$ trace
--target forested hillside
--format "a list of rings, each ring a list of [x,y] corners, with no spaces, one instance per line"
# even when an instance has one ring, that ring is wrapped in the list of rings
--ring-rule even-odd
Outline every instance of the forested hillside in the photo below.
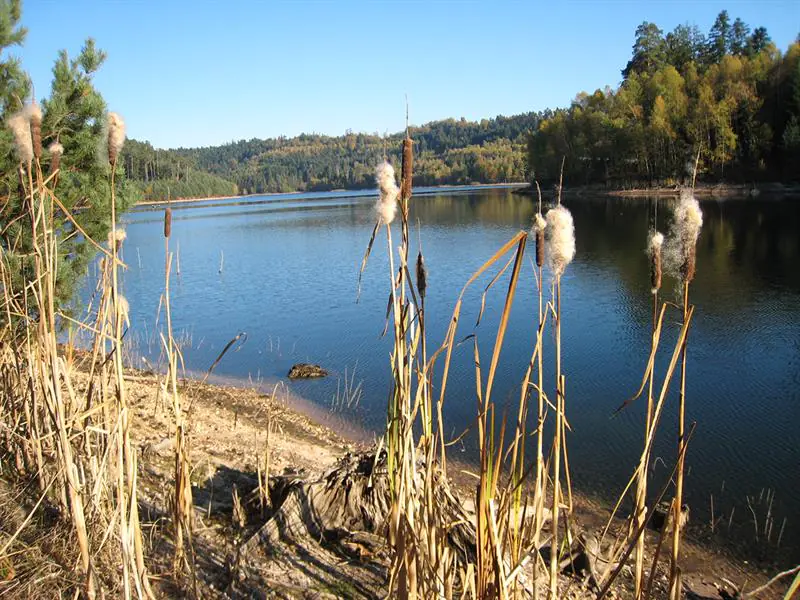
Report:
[[[707,36],[695,26],[681,25],[665,35],[656,24],[644,22],[636,31],[632,57],[622,72],[623,82],[618,88],[579,94],[570,107],[543,119],[529,143],[529,169],[541,180],[555,181],[565,156],[565,181],[574,184],[604,184],[611,187],[671,185],[682,182],[693,166],[699,151],[699,177],[708,181],[748,182],[759,181],[797,181],[800,177],[800,43],[795,42],[784,54],[772,43],[764,27],[753,30],[738,18],[732,22],[726,11],[721,12]]]
[[[304,134],[294,138],[251,139],[214,147],[168,150],[156,150],[148,143],[131,141],[124,150],[124,163],[128,176],[139,184],[147,199],[155,199],[274,192],[373,187],[375,166],[385,155],[398,166],[401,132],[387,137],[349,132],[338,137],[310,134]],[[526,180],[525,148],[528,138],[547,114],[528,113],[511,117],[500,116],[478,122],[451,119],[434,122],[412,129],[415,146],[415,185],[516,182]]]
[[[783,54],[763,27],[754,28],[722,11],[706,35],[693,25],[680,25],[666,34],[654,23],[645,22],[636,29],[632,57],[623,70],[620,87],[579,94],[569,108],[475,121],[448,119],[413,128],[416,185],[495,183],[529,180],[534,173],[540,181],[554,182],[565,157],[565,179],[570,185],[599,184],[615,188],[674,185],[685,180],[699,154],[699,179],[711,182],[799,181],[800,175],[800,42],[795,42]],[[156,150],[149,143],[131,142],[125,148],[124,163],[128,176],[138,184],[147,199],[154,199],[368,187],[374,186],[374,166],[385,156],[398,165],[401,132],[388,136],[348,132],[342,136],[304,134],[293,138],[249,139],[214,147]]]

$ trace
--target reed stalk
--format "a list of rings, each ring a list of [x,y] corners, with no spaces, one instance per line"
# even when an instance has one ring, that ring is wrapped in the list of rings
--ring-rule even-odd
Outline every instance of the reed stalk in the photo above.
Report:
[[[673,226],[673,249],[682,287],[683,313],[684,323],[688,318],[690,311],[689,297],[690,285],[696,273],[696,246],[703,220],[699,204],[691,192],[684,192],[675,211]],[[681,571],[679,566],[682,529],[681,513],[683,496],[685,457],[685,414],[686,392],[687,339],[684,339],[681,354],[680,388],[678,407],[678,450],[679,456],[677,473],[675,483],[675,495],[672,508],[673,514],[673,533],[670,563],[670,600],[679,600],[681,593]]]
[[[166,341],[162,335],[168,365],[166,386],[171,400],[174,422],[174,443],[175,447],[174,460],[175,487],[173,501],[173,516],[174,543],[173,570],[176,577],[180,577],[184,572],[184,568],[188,566],[194,582],[194,557],[187,556],[186,545],[191,549],[193,506],[186,426],[186,417],[182,406],[177,384],[178,358],[178,350],[173,334],[170,295],[170,280],[172,257],[169,247],[169,242],[172,230],[172,211],[168,206],[164,214],[165,268],[164,304],[166,324]]]
[[[650,261],[650,278],[653,307],[651,335],[651,354],[655,353],[658,342],[656,331],[658,324],[659,292],[662,281],[662,270],[661,249],[663,242],[663,235],[654,229],[649,233],[647,250]],[[643,454],[638,473],[635,514],[635,520],[636,526],[640,527],[646,518],[647,484],[647,475],[650,458],[648,454]],[[638,537],[635,553],[634,580],[634,593],[636,600],[643,597],[644,585],[645,535]],[[653,412],[654,369],[650,369],[648,380],[648,390],[644,439],[647,440],[650,434]]]

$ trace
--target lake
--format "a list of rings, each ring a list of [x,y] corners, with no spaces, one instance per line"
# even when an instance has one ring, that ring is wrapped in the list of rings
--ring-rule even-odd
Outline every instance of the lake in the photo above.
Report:
[[[332,192],[174,204],[171,250],[179,251],[180,271],[171,281],[173,325],[183,344],[186,369],[202,374],[237,333],[246,332],[246,342],[233,347],[216,368],[214,374],[271,388],[275,381],[284,380],[292,393],[330,412],[331,418],[373,433],[383,426],[390,378],[390,337],[382,338],[389,284],[385,230],[380,233],[362,281],[360,300],[356,303],[358,270],[374,221],[374,192]],[[687,419],[698,424],[687,455],[687,496],[695,529],[709,529],[711,496],[724,535],[753,537],[754,522],[746,501],[749,495],[760,530],[765,527],[768,511],[774,522],[770,543],[759,537],[764,554],[774,553],[783,519],[787,519],[778,554],[798,556],[792,541],[800,536],[800,304],[800,203],[789,200],[702,200],[704,219],[690,301],[697,306],[689,338]],[[644,399],[612,418],[615,408],[638,389],[649,351],[652,305],[645,240],[651,223],[666,231],[672,200],[584,197],[564,200],[574,216],[578,253],[562,279],[563,367],[567,380],[566,414],[573,431],[568,438],[574,486],[609,502],[622,490],[633,469],[642,444]],[[413,256],[420,239],[428,270],[427,322],[431,349],[440,345],[459,291],[472,273],[520,229],[528,229],[536,209],[534,201],[509,189],[469,188],[426,191],[412,198]],[[164,281],[163,209],[142,206],[126,215],[124,292],[131,304],[133,350],[155,365],[160,346],[154,333]],[[526,258],[492,398],[514,415],[522,378],[535,341],[536,285],[530,262]],[[455,350],[445,405],[445,429],[455,435],[474,424],[476,408],[472,345],[468,342]],[[496,268],[467,293],[458,339],[476,332],[487,365],[505,291],[505,283],[490,290],[484,320],[475,328],[482,292]],[[654,452],[656,477],[664,477],[675,461],[677,401],[675,380]],[[332,372],[327,379],[291,382],[284,379],[291,364],[314,361]],[[658,366],[661,380],[679,328],[680,313],[669,311]],[[345,376],[360,390],[357,406],[341,406]],[[664,299],[677,301],[674,279],[664,278]],[[470,437],[452,450],[469,460],[473,446]],[[552,360],[551,329],[544,352]],[[735,505],[733,528],[727,533],[728,516]],[[771,510],[765,499],[774,493]]]

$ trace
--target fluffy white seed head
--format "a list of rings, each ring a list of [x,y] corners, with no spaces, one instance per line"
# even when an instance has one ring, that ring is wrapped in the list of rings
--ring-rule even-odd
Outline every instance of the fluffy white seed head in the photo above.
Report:
[[[59,156],[63,155],[64,150],[63,145],[57,142],[52,142],[48,148],[51,155],[55,156]]]
[[[664,242],[664,238],[663,234],[657,231],[653,230],[648,237],[648,254],[652,256],[661,250]]]
[[[108,145],[109,161],[114,162],[122,148],[125,140],[126,132],[125,122],[119,114],[114,112],[110,112],[107,119],[108,135]]]
[[[541,214],[537,212],[534,218],[532,229],[532,231],[534,234],[541,231],[544,231],[547,225],[547,222]]]
[[[575,239],[573,218],[569,210],[562,204],[549,210],[546,215],[546,223],[545,236],[549,263],[555,277],[560,277],[569,263],[573,260],[575,253]]]
[[[130,317],[129,319],[130,311],[129,304],[126,298],[122,295],[118,295],[117,299],[120,316],[127,325],[130,326]]]
[[[37,102],[33,102],[25,106],[23,110],[27,117],[29,121],[33,123],[37,123],[41,124],[42,118],[42,111],[40,106]]]
[[[124,228],[117,228],[114,230],[109,231],[107,236],[109,248],[115,247],[119,249],[121,245],[125,240],[127,236],[126,232]]]
[[[27,108],[13,114],[7,121],[7,125],[13,134],[16,152],[21,162],[26,163],[32,161],[34,156],[30,124],[30,114]]]
[[[385,160],[376,169],[376,182],[378,186],[379,195],[375,209],[382,224],[389,224],[394,220],[397,210],[397,201],[400,191],[396,183],[394,168]]]
[[[689,190],[681,191],[680,199],[675,207],[668,237],[665,244],[664,257],[665,266],[669,272],[677,277],[683,278],[688,275],[685,271],[691,263],[688,277],[689,281],[693,275],[696,246],[703,223],[702,211],[697,200]]]

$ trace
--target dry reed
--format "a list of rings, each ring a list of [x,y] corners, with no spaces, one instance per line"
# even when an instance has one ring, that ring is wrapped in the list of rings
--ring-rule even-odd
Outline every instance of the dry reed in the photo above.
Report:
[[[131,445],[127,400],[122,367],[122,332],[129,319],[129,308],[119,289],[117,273],[122,264],[117,256],[125,237],[116,228],[116,188],[112,169],[110,195],[112,226],[108,251],[86,234],[55,193],[55,177],[44,178],[38,161],[41,156],[41,109],[32,104],[12,120],[18,155],[29,164],[27,169],[20,168],[22,201],[20,207],[30,220],[31,274],[23,270],[24,290],[15,290],[5,255],[0,259],[5,317],[0,333],[3,348],[3,394],[12,413],[25,414],[25,421],[15,420],[20,436],[6,441],[7,449],[20,458],[15,462],[19,475],[33,475],[41,492],[40,500],[60,505],[62,515],[74,531],[78,573],[82,581],[79,590],[88,598],[109,593],[123,597],[152,598],[145,565],[136,491],[136,455]],[[59,312],[55,301],[60,239],[63,233],[52,218],[57,209],[67,221],[66,229],[80,232],[88,242],[104,252],[98,286],[99,302],[94,326],[73,321],[94,336],[85,398],[81,400],[71,378],[72,359],[69,354],[64,358],[58,342],[59,321],[70,318]],[[107,559],[121,566],[121,572],[111,577],[97,568],[97,564]],[[63,148],[59,144],[51,145],[51,173],[56,173]],[[116,552],[107,541],[113,537],[119,542]]]

